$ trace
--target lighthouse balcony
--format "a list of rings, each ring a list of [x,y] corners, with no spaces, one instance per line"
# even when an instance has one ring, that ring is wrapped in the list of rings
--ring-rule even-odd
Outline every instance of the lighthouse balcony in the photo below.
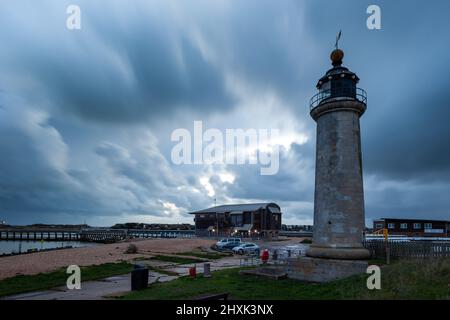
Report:
[[[358,101],[367,106],[367,94],[364,89],[359,88],[340,87],[327,90],[321,90],[311,98],[310,103],[310,111],[322,104],[329,102],[336,101]]]

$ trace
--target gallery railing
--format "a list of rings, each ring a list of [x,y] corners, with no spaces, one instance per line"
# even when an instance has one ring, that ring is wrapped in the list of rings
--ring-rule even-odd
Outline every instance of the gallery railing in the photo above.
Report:
[[[349,100],[357,100],[367,105],[367,94],[364,89],[358,88],[341,87],[327,90],[322,90],[313,96],[310,100],[310,110],[315,108],[329,99],[334,98],[340,98],[346,100],[346,98]]]

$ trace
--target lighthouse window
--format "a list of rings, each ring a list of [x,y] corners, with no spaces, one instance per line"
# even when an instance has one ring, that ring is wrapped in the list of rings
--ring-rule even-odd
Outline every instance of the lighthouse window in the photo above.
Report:
[[[337,96],[354,97],[356,93],[355,84],[351,79],[340,79],[340,80],[332,82],[332,94],[333,96]]]
[[[330,90],[331,86],[331,82],[327,82],[323,84],[321,88],[321,91]]]

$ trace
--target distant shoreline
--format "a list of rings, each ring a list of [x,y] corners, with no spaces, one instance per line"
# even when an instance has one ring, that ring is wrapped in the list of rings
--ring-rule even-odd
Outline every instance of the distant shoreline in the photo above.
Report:
[[[75,240],[70,241],[68,240],[63,241],[59,240],[42,241],[40,240],[29,240],[25,239],[21,240],[5,240],[1,239],[0,242],[0,258],[34,253],[41,252],[56,250],[77,248],[88,247],[98,245],[101,243],[86,242],[82,242]]]
[[[56,250],[67,249],[71,249],[75,247],[71,246],[66,246],[64,247],[49,248],[43,249],[29,249],[26,251],[25,251],[18,253],[14,252],[10,253],[4,253],[0,254],[0,258],[8,257],[13,256],[20,255],[24,255],[39,252],[51,251]],[[6,239],[5,241],[7,241]]]

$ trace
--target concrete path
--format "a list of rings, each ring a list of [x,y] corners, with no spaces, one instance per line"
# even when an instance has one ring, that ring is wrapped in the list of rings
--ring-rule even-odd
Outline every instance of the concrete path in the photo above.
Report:
[[[213,271],[236,267],[239,267],[241,258],[240,256],[232,256],[234,257],[229,257],[218,260],[210,261],[210,270]],[[181,276],[189,275],[189,269],[195,266],[197,274],[203,273],[204,263],[195,263],[191,264],[178,265],[170,267],[163,268],[168,271],[177,273]]]
[[[54,288],[49,290],[26,293],[7,297],[3,299],[10,300],[94,300],[109,299],[121,295],[130,291],[131,285],[131,274],[127,274],[94,281],[82,282],[80,290],[68,290],[65,286]],[[166,282],[178,278],[178,276],[170,276],[150,271],[149,274],[149,284],[156,282]]]

